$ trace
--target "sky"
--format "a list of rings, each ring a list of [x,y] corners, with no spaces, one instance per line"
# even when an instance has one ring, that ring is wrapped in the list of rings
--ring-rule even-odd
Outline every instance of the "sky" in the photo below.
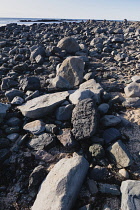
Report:
[[[0,17],[4,17],[27,18],[56,18],[89,19],[98,19],[117,20],[121,20],[125,19],[132,20],[139,20],[140,22],[140,0],[0,0]]]

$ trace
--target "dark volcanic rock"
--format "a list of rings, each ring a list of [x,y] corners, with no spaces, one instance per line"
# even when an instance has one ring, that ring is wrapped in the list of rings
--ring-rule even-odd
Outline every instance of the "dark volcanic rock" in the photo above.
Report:
[[[76,140],[81,140],[87,138],[89,138],[95,134],[97,126],[97,115],[96,111],[95,106],[92,99],[83,99],[85,100],[80,101],[76,106],[73,111],[72,116],[72,121],[73,127],[72,132],[75,137]]]
[[[30,90],[39,90],[41,86],[40,85],[40,81],[38,77],[27,77],[29,78],[25,78],[20,80],[20,84],[21,88],[25,91]]]

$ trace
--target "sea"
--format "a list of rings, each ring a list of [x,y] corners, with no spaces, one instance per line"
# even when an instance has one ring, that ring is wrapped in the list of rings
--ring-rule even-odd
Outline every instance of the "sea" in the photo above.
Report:
[[[59,23],[63,21],[70,22],[76,22],[85,21],[88,19],[55,19],[51,18],[53,19],[49,18],[0,18],[0,26],[4,26],[11,23],[17,23],[19,25],[30,25],[34,23],[46,23],[46,24]],[[27,21],[31,20],[30,21],[32,22],[25,22]],[[47,20],[45,21],[40,21],[42,20]],[[38,21],[39,19],[39,22]],[[23,22],[20,22],[21,21]]]

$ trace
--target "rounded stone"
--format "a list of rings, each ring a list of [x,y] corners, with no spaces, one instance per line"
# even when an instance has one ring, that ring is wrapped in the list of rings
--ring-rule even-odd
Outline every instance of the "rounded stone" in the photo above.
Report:
[[[119,171],[119,175],[120,173],[123,177],[128,179],[129,178],[129,174],[126,169],[120,169]]]

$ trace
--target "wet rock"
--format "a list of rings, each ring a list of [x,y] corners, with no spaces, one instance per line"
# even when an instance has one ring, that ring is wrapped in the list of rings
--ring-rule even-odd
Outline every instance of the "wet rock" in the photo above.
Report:
[[[115,162],[116,163],[118,168],[128,167],[128,166],[132,165],[133,161],[133,160],[129,152],[126,148],[126,146],[121,142],[123,141],[119,140],[107,149],[110,154],[110,156],[111,160]]]
[[[60,67],[57,71],[57,76],[61,76],[63,78],[67,81],[68,81],[68,82],[70,86],[70,88],[72,88],[80,84],[83,80],[84,65],[83,61],[75,56],[71,56],[73,57],[69,57],[64,60]]]
[[[39,90],[41,86],[40,85],[40,81],[38,77],[30,77],[26,78],[20,80],[20,85],[23,90],[23,91],[32,90]]]
[[[66,159],[62,159],[58,162],[47,176],[43,183],[42,184],[40,190],[34,203],[32,207],[32,210],[42,209],[46,210],[57,209],[65,209],[70,210],[74,204],[87,172],[89,165],[87,161],[81,156],[77,156],[72,158]],[[71,197],[71,199],[68,198]]]
[[[47,95],[40,96],[28,101],[23,105],[18,107],[24,116],[26,116],[34,119],[43,117],[48,114],[50,114],[62,103],[63,103],[66,98],[69,94],[66,90],[65,92],[60,92],[49,94],[45,94]]]
[[[97,116],[95,106],[92,100],[90,99],[85,99],[81,101],[76,105],[76,106],[73,111],[72,116],[72,121],[73,127],[72,132],[76,140],[80,140],[82,139],[89,138],[95,134],[97,126]]]
[[[136,210],[139,209],[140,205],[140,181],[134,180],[126,180],[128,181],[123,181],[121,185],[122,200],[121,201],[121,209],[124,210],[128,209],[132,209]]]
[[[70,37],[65,37],[59,41],[57,45],[57,47],[58,47],[62,50],[66,50],[67,53],[74,53],[78,51],[79,50],[79,46],[77,42],[74,38]]]
[[[36,121],[33,121],[24,125],[23,129],[32,133],[36,135],[41,134],[45,129],[45,123],[43,123],[43,122],[39,120],[34,120]]]
[[[55,146],[55,139],[53,135],[46,133],[39,135],[35,138],[31,139],[29,143],[29,147],[35,150],[40,150],[45,149],[49,150],[51,148]]]

